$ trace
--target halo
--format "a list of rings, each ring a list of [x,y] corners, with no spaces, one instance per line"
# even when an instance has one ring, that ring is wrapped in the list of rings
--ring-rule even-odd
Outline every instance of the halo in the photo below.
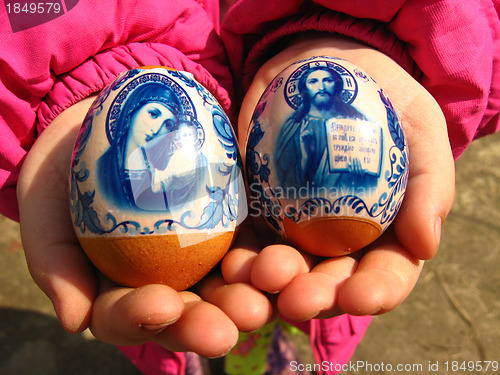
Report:
[[[186,114],[185,114],[178,118],[179,122],[192,124],[195,127],[197,139],[196,140],[194,146],[197,150],[201,149],[202,145],[204,144],[205,138],[205,133],[203,128],[196,118],[190,115]],[[174,139],[172,143],[173,148],[172,152],[180,148],[180,145],[174,136]]]
[[[295,70],[289,77],[284,88],[284,95],[288,104],[295,110],[300,106],[302,100],[301,99],[298,84],[302,76],[311,69],[317,67],[324,67],[332,70],[339,74],[343,82],[343,89],[340,94],[342,101],[347,104],[351,104],[354,100],[357,94],[358,89],[356,80],[349,70],[339,64],[332,61],[324,60],[313,60],[305,63]]]
[[[165,73],[155,72],[149,72],[138,76],[129,82],[122,88],[123,83],[122,82],[110,88],[112,91],[121,89],[114,99],[108,111],[106,122],[106,133],[108,140],[111,144],[115,137],[117,129],[118,121],[122,109],[122,105],[126,102],[129,96],[138,88],[145,84],[153,82],[160,83],[164,85],[172,91],[178,98],[181,106],[183,115],[192,116],[190,117],[196,119],[196,112],[195,107],[189,96],[180,84],[174,79],[169,76],[169,71],[166,70]]]

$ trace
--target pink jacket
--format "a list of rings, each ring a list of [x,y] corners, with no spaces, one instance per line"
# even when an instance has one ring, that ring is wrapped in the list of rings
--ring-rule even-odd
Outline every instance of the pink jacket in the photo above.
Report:
[[[218,2],[214,0],[143,0],[139,2],[126,0],[108,0],[104,3],[87,0],[64,0],[61,15],[41,24],[40,18],[24,18],[11,12],[5,7],[0,9],[0,199],[0,213],[17,221],[18,215],[15,188],[22,161],[38,135],[63,110],[91,93],[98,91],[122,71],[143,65],[165,65],[189,71],[220,100],[226,110],[231,111],[232,82],[223,45],[218,35]],[[455,159],[463,152],[473,139],[497,131],[499,127],[499,20],[494,4],[489,0],[444,0],[422,7],[417,0],[377,0],[363,1],[317,0],[315,6],[300,0],[273,1],[265,0],[241,0],[229,11],[222,25],[222,35],[237,85],[247,87],[257,69],[283,38],[302,31],[316,30],[340,33],[360,40],[388,54],[427,88],[440,104],[447,119]],[[311,336],[311,343],[318,362],[345,363],[349,359],[372,318],[344,315],[330,320],[312,320],[299,326]],[[154,344],[148,344],[137,347],[121,348],[145,374],[180,374],[186,368],[183,354],[169,352]]]
[[[23,160],[38,135],[63,110],[94,92],[99,91],[120,73],[126,70],[146,65],[163,65],[192,72],[198,80],[216,96],[226,110],[230,111],[230,93],[232,89],[232,82],[223,45],[218,35],[218,0],[187,1],[179,0],[143,0],[139,2],[127,0],[108,0],[104,2],[89,0],[65,0],[58,13],[52,8],[53,19],[43,23],[45,15],[27,13],[14,9],[13,3],[8,7],[0,7],[0,214],[18,221],[16,183]]]
[[[483,0],[471,0],[463,1],[449,0],[424,2],[417,0],[381,0],[365,1],[317,0],[310,1],[298,0],[277,1],[261,0],[241,0],[229,11],[222,25],[222,34],[236,78],[247,88],[256,71],[270,54],[275,53],[289,36],[305,31],[319,31],[337,33],[357,39],[387,54],[422,84],[436,99],[444,113],[448,124],[450,140],[455,160],[474,139],[499,130],[500,92],[500,26],[498,12],[500,5],[499,1]]]

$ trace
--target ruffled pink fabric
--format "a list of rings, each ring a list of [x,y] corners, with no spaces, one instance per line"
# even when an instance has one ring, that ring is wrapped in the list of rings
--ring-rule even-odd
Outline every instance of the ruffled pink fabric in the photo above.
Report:
[[[311,2],[300,0],[279,1],[257,0],[241,0],[233,7],[224,20],[221,33],[228,50],[232,68],[242,86],[247,88],[255,73],[264,62],[285,44],[288,37],[306,31],[320,31],[340,34],[357,39],[389,55],[423,85],[438,102],[447,120],[450,141],[455,159],[460,156],[473,139],[498,131],[500,104],[500,41],[500,27],[497,10],[498,4],[488,0],[476,0],[464,1],[446,0],[428,3],[417,0],[387,0],[365,1],[318,0]]]

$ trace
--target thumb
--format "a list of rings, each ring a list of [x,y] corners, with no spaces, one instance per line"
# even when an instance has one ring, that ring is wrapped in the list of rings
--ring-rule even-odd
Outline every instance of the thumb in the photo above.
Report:
[[[96,285],[91,265],[78,244],[71,221],[68,197],[69,166],[74,142],[82,121],[93,99],[88,98],[71,107],[58,116],[40,136],[26,158],[20,174],[17,190],[19,204],[21,236],[29,270],[35,282],[47,295],[52,301],[58,318],[66,330],[73,332],[81,331],[87,327],[95,294]]]

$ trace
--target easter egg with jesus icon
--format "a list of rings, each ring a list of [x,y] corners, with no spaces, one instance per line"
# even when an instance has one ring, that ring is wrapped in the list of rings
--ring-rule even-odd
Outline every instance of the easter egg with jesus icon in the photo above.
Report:
[[[261,213],[270,226],[287,241],[302,250],[315,255],[331,257],[344,255],[363,248],[380,236],[395,218],[404,198],[409,173],[408,146],[400,121],[387,95],[371,77],[359,67],[342,59],[320,56],[297,62],[286,68],[275,77],[261,97],[253,114],[247,138],[245,164],[252,216]]]
[[[177,290],[187,289],[206,275],[221,259],[229,249],[238,226],[246,216],[246,199],[239,152],[229,119],[213,95],[192,77],[191,73],[159,67],[145,67],[124,72],[99,93],[82,124],[73,152],[70,176],[70,204],[74,228],[81,246],[93,264],[106,276],[120,285],[135,287],[156,283],[166,284]]]

